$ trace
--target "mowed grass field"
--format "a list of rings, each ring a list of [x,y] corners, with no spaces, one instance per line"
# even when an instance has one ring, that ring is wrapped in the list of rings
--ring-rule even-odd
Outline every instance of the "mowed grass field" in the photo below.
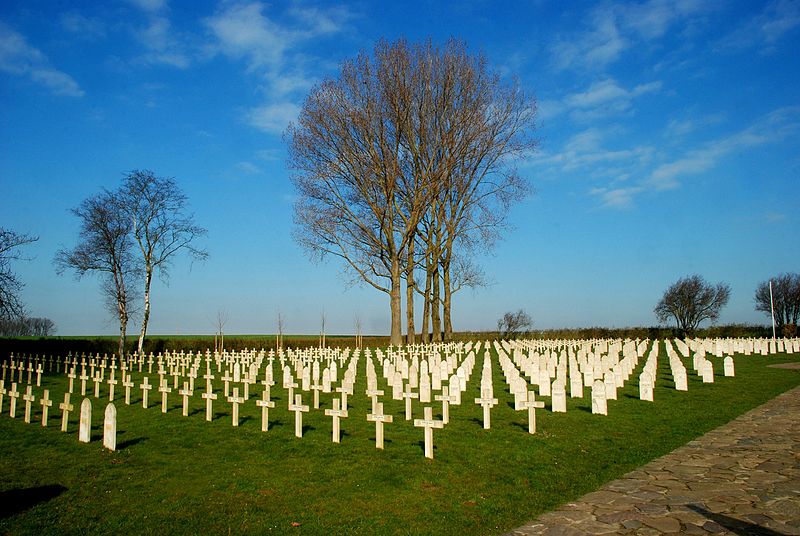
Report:
[[[321,408],[304,415],[304,437],[294,438],[294,413],[289,413],[276,362],[269,432],[261,432],[261,413],[255,402],[264,387],[255,385],[249,401],[240,408],[240,427],[231,427],[231,405],[223,400],[221,374],[215,379],[214,421],[205,422],[205,402],[200,396],[201,378],[190,403],[189,417],[181,416],[181,399],[176,389],[170,394],[168,414],[161,414],[161,394],[152,389],[149,409],[142,409],[139,372],[130,407],[124,404],[122,387],[117,385],[118,450],[112,453],[102,447],[102,415],[108,399],[108,385],[103,386],[100,400],[90,396],[93,406],[92,443],[77,442],[81,382],[77,381],[69,433],[59,432],[61,410],[56,409],[67,387],[67,378],[53,371],[36,390],[34,423],[23,423],[24,403],[19,398],[16,419],[9,418],[7,396],[0,419],[0,533],[13,534],[498,534],[578,497],[720,425],[800,383],[800,371],[770,368],[766,365],[800,360],[800,355],[735,356],[736,378],[722,376],[722,360],[710,356],[716,372],[715,384],[702,384],[687,361],[689,392],[676,392],[662,345],[654,403],[639,401],[637,379],[645,358],[615,400],[608,403],[609,416],[591,415],[590,389],[586,388],[582,399],[568,398],[568,413],[552,414],[547,396],[545,409],[537,411],[537,434],[527,434],[527,411],[517,412],[493,353],[494,396],[501,402],[492,411],[492,430],[482,429],[482,408],[472,402],[478,395],[482,354],[478,358],[460,406],[450,406],[450,424],[434,432],[435,460],[423,457],[423,431],[404,420],[404,401],[391,401],[391,391],[380,377],[385,412],[394,415],[394,423],[385,425],[385,451],[375,449],[375,425],[365,420],[371,404],[365,393],[365,359],[361,357],[354,396],[349,397],[349,418],[343,420],[341,444],[331,443],[331,418],[323,415],[335,394],[321,394]],[[46,387],[54,403],[48,428],[41,428],[39,398]],[[421,405],[415,400],[414,417],[422,417]],[[303,393],[303,403],[311,404],[311,393]],[[441,413],[440,403],[433,403],[435,417]],[[150,374],[150,383],[157,384],[157,374]]]

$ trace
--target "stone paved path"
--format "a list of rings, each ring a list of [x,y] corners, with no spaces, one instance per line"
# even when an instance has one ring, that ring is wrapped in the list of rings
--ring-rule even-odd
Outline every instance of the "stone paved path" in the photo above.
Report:
[[[620,534],[652,535],[673,534],[800,535],[800,386],[778,397],[660,458],[555,511],[547,513],[527,525],[511,531],[509,535],[539,535]]]

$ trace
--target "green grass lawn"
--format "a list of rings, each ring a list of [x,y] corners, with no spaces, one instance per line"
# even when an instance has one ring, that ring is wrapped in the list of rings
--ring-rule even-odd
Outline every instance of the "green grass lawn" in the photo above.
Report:
[[[0,421],[0,532],[7,534],[168,534],[296,534],[493,534],[508,530],[580,496],[799,384],[800,371],[770,368],[766,364],[800,361],[800,356],[736,356],[736,378],[723,378],[721,360],[711,356],[717,376],[715,384],[702,384],[689,368],[689,392],[675,392],[663,347],[654,403],[638,401],[637,377],[644,359],[615,401],[609,401],[609,416],[592,415],[588,387],[582,400],[569,398],[567,414],[551,414],[548,396],[546,409],[537,411],[537,435],[527,434],[527,413],[513,411],[513,402],[496,359],[493,364],[495,395],[501,402],[492,412],[492,430],[482,429],[482,409],[471,402],[478,394],[481,360],[479,356],[461,406],[451,406],[450,424],[434,432],[435,460],[423,458],[423,432],[404,420],[404,402],[394,402],[382,378],[384,410],[394,416],[394,423],[385,425],[386,450],[375,450],[374,424],[366,421],[370,401],[365,395],[364,357],[360,360],[355,395],[349,398],[349,418],[342,421],[342,444],[331,443],[331,418],[324,415],[333,395],[321,394],[321,409],[304,415],[304,438],[294,438],[294,415],[286,410],[286,391],[276,384],[271,391],[277,408],[270,410],[271,429],[261,433],[260,409],[254,404],[263,387],[254,386],[250,401],[240,408],[240,427],[232,428],[230,404],[222,401],[221,374],[217,374],[215,420],[206,423],[204,401],[195,390],[188,417],[181,416],[181,398],[173,390],[167,415],[161,414],[160,393],[151,390],[149,410],[141,407],[141,374],[134,373],[136,387],[131,406],[124,405],[123,390],[117,385],[118,451],[110,452],[102,448],[102,417],[107,398],[107,385],[101,391],[104,400],[94,400],[92,443],[79,443],[76,436],[81,383],[77,381],[69,434],[60,433],[60,403],[67,385],[66,378],[53,372],[42,381],[54,403],[48,429],[39,426],[41,389],[37,389],[35,425],[22,422],[24,406],[19,399],[16,419],[9,419],[7,396]],[[415,417],[421,417],[421,406],[415,400]],[[276,362],[274,369],[278,384],[281,376]],[[304,394],[304,403],[311,404],[310,394]]]

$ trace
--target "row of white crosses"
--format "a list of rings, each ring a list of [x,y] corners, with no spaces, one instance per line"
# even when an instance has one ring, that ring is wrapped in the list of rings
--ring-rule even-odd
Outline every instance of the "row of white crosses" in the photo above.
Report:
[[[112,451],[116,449],[116,409],[113,403],[109,403],[106,408],[104,426],[104,446]],[[89,443],[91,434],[91,401],[87,397],[82,401],[79,422],[79,441]],[[20,395],[16,382],[12,383],[10,390],[5,390],[5,381],[0,379],[0,413],[2,413],[4,395],[8,395],[10,400],[9,405],[9,414],[10,418],[16,418],[17,400]],[[22,398],[25,404],[24,415],[24,422],[31,424],[36,396],[33,392],[33,386],[28,385]],[[70,393],[66,392],[64,402],[58,405],[62,411],[61,432],[68,432],[69,413],[74,410],[74,405],[70,403]],[[41,414],[41,427],[48,427],[49,411],[53,404],[49,397],[49,390],[45,388],[39,402],[42,407]]]

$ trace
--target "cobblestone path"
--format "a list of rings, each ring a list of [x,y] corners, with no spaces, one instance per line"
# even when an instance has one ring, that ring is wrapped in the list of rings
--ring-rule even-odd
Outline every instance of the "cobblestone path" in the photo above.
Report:
[[[619,534],[653,535],[670,534],[800,535],[800,387],[785,393],[674,451],[635,470],[572,503],[565,504],[561,509],[544,514],[534,521],[507,534],[512,535],[540,535]]]

